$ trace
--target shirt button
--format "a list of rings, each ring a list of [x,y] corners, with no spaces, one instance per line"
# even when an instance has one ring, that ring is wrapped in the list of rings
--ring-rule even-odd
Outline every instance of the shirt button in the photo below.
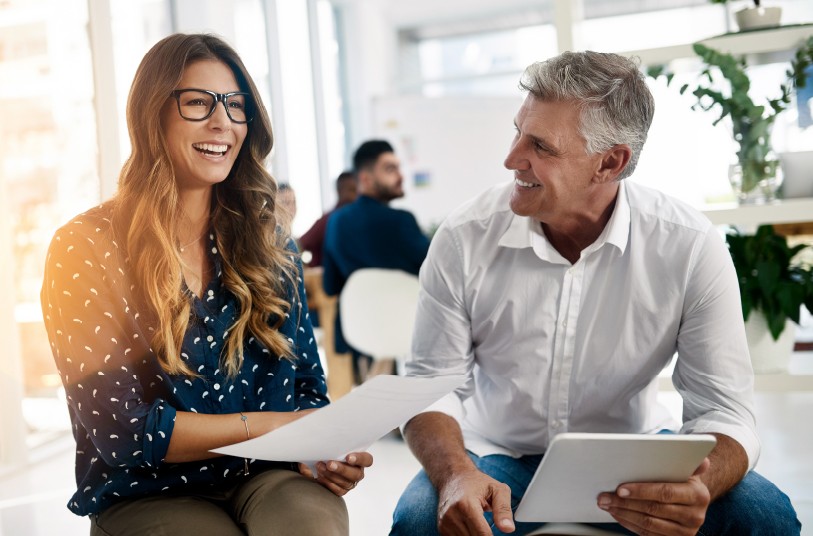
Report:
[[[563,327],[567,327],[567,322],[566,320],[562,322],[562,325]]]
[[[212,335],[210,335],[208,336],[207,337],[207,341],[211,342],[215,339],[214,338]]]

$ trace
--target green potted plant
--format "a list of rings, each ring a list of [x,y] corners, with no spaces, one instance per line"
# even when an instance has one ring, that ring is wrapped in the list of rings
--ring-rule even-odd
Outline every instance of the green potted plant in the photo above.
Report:
[[[743,314],[755,371],[764,372],[780,370],[787,367],[794,340],[794,330],[786,329],[790,321],[799,324],[801,305],[805,306],[809,312],[813,312],[813,267],[794,261],[798,253],[810,246],[802,244],[790,247],[785,237],[776,233],[772,225],[761,225],[753,235],[743,234],[734,229],[726,235],[726,241],[738,277]],[[771,345],[771,341],[779,341],[785,339],[786,350],[779,350]],[[766,356],[759,355],[759,345],[767,346]],[[780,364],[772,364],[769,360],[779,359]],[[759,325],[763,326],[764,334],[759,332]]]
[[[813,63],[813,37],[810,37],[796,52],[786,73],[788,79],[779,85],[780,93],[778,97],[767,101],[767,105],[757,105],[748,94],[751,86],[745,59],[721,52],[699,43],[693,46],[695,53],[699,55],[705,64],[698,83],[690,92],[698,99],[691,109],[711,110],[716,108],[720,114],[712,123],[716,125],[728,117],[731,122],[733,137],[738,145],[736,166],[732,166],[731,181],[741,203],[771,201],[782,181],[777,176],[779,162],[771,147],[771,130],[777,115],[790,105],[793,90],[805,86],[807,79],[806,69]],[[668,85],[672,79],[672,74],[667,74],[661,66],[649,69],[649,74],[655,78],[665,73]],[[718,72],[727,85],[725,90],[717,89],[715,82],[720,82]],[[691,88],[689,84],[684,84],[680,89],[681,95]]]

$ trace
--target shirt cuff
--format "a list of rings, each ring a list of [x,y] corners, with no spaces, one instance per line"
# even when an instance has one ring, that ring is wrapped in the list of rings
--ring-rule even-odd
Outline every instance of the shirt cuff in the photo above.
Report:
[[[761,447],[760,441],[754,430],[739,425],[710,420],[707,418],[700,418],[684,423],[679,433],[690,434],[706,434],[717,433],[725,435],[736,441],[742,446],[746,453],[748,458],[748,469],[753,470],[759,458]]]
[[[445,414],[455,419],[462,428],[462,422],[465,415],[465,411],[462,402],[455,392],[453,392],[448,394],[421,412],[421,413],[438,412]],[[407,423],[404,423],[399,427],[403,436],[403,434]]]
[[[163,463],[167,453],[176,418],[176,409],[162,399],[156,399],[147,417],[144,436],[142,440],[143,462],[147,467],[155,467]]]

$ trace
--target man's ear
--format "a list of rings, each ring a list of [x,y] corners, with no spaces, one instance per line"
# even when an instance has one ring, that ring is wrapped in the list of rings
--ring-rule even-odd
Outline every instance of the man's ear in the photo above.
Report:
[[[602,154],[600,165],[594,177],[594,182],[604,183],[613,182],[623,172],[632,156],[632,150],[627,144],[619,144],[613,146]]]
[[[372,174],[370,169],[366,168],[362,168],[357,172],[358,186],[357,188],[359,191],[368,189],[372,183]]]

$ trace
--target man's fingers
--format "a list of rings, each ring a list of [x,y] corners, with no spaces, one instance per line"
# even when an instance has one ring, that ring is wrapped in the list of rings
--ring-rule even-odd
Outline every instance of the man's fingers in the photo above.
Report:
[[[706,472],[710,467],[711,463],[709,458],[704,458],[703,462],[698,467],[693,474],[693,476],[698,476]]]
[[[683,535],[694,535],[697,530],[682,525],[672,520],[649,516],[637,511],[612,508],[609,512],[621,525],[639,535],[653,536],[658,535],[678,536]]]
[[[710,497],[707,489],[703,486],[694,485],[690,482],[687,483],[630,483],[620,485],[616,492],[619,497],[626,499],[649,501],[667,504],[696,505],[710,502]]]
[[[486,521],[481,508],[478,508],[478,513],[470,513],[465,516],[465,524],[468,531],[463,534],[467,534],[479,536],[492,536],[492,529]]]
[[[440,508],[438,524],[438,530],[440,535],[445,536],[492,536],[491,529],[483,516],[483,510],[478,504],[471,502],[450,504],[447,509],[445,504]]]
[[[503,532],[508,533],[513,532],[515,528],[511,506],[511,492],[509,486],[503,484],[498,486],[494,486],[491,499],[491,508],[495,526]]]

